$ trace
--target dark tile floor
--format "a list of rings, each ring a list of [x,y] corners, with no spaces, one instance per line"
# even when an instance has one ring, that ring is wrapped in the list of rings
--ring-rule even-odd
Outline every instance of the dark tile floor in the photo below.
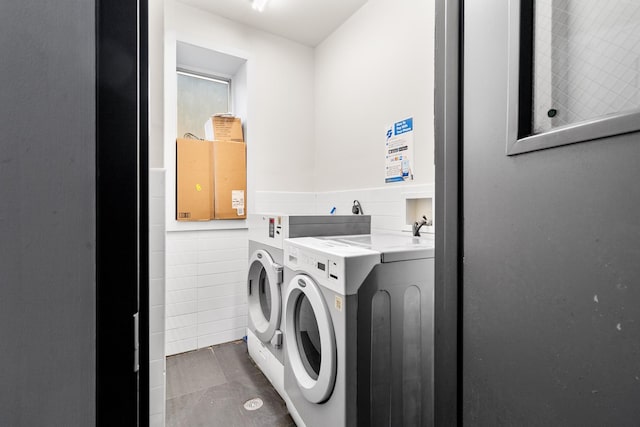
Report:
[[[284,402],[266,378],[250,359],[244,341],[236,341],[170,357],[166,360],[167,386],[166,427],[222,426],[227,427],[256,427],[260,426],[279,427],[295,426],[288,413]],[[251,411],[244,409],[244,403],[253,398],[260,398],[264,403],[261,408]]]

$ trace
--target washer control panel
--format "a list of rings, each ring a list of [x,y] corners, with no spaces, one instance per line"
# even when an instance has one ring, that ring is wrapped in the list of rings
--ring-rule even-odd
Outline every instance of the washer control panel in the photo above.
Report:
[[[291,245],[287,245],[285,240],[285,265],[294,270],[303,270],[315,278],[320,281],[339,283],[344,277],[344,260],[316,251],[309,249],[301,248]]]
[[[308,237],[285,239],[283,245],[285,266],[289,269],[309,275],[320,285],[330,289],[342,295],[349,295],[355,293],[363,281],[376,264],[380,264],[380,253],[364,248],[350,245],[331,239]]]

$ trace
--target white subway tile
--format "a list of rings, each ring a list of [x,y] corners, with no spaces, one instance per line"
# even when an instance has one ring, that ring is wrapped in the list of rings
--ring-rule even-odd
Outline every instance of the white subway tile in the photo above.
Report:
[[[167,254],[166,261],[166,266],[183,266],[197,264],[198,262],[198,252],[194,251],[185,251],[181,252],[176,252]]]
[[[149,290],[149,302],[150,306],[164,305],[165,301],[165,281],[163,277],[159,279],[150,279]]]
[[[165,201],[164,197],[151,197],[149,200],[149,225],[160,225],[164,227],[165,223]]]
[[[391,231],[398,232],[402,230],[402,224],[400,220],[399,216],[373,216],[371,225],[372,229],[376,229],[383,230],[388,232]]]
[[[167,303],[178,303],[190,301],[195,301],[197,297],[196,288],[189,289],[170,291],[167,292]]]
[[[196,276],[198,269],[197,264],[188,264],[186,265],[168,265],[166,269],[166,277],[169,279],[176,278],[180,278],[192,276]]]
[[[206,287],[219,285],[226,284],[232,284],[247,280],[247,273],[248,267],[245,266],[245,269],[241,270],[215,274],[198,276],[197,281],[197,288]]]
[[[154,251],[158,252],[159,251],[164,252],[165,248],[165,236],[164,225],[151,225],[149,232],[149,250],[153,252]]]
[[[168,254],[178,253],[185,252],[192,252],[197,251],[198,246],[197,239],[176,239],[174,236],[173,238],[171,233],[168,233],[166,240],[166,250]]]
[[[236,261],[224,261],[211,263],[197,264],[197,272],[199,276],[238,271],[248,271],[247,260],[238,260]]]
[[[149,279],[161,279],[165,277],[165,252],[151,252],[149,256]]]
[[[200,231],[198,234],[198,238],[201,240],[215,239],[224,238],[241,238],[246,237],[247,233],[246,228],[232,228],[228,229],[208,230]]]
[[[150,388],[160,387],[164,387],[165,381],[165,358],[163,357],[162,359],[150,361],[149,370],[149,384]]]
[[[243,315],[235,318],[226,319],[198,324],[198,336],[208,335],[226,331],[233,329],[242,328],[246,328],[247,324],[247,316]]]
[[[152,197],[164,197],[165,189],[165,170],[161,169],[153,168],[155,169],[150,169],[148,177],[149,181],[149,195]]]
[[[165,409],[165,389],[163,385],[159,387],[151,388],[149,395],[150,414],[162,414]]]
[[[197,313],[198,323],[199,324],[214,322],[226,319],[230,319],[239,317],[243,316],[247,316],[247,305],[229,306],[212,310],[200,311]]]
[[[163,413],[159,413],[155,414],[150,414],[150,419],[149,423],[150,427],[165,427],[165,414]]]
[[[180,341],[197,337],[197,325],[193,325],[187,327],[167,330],[165,339],[167,344],[177,341]]]
[[[239,294],[220,297],[206,299],[202,299],[198,300],[198,312],[201,312],[209,310],[213,310],[222,308],[247,304],[247,297],[246,293],[237,293]],[[245,315],[247,312],[245,309]]]
[[[214,334],[204,335],[198,337],[198,348],[202,348],[224,343],[234,341],[241,339],[247,334],[247,328],[237,328],[227,331],[219,332]]]
[[[217,298],[231,296],[242,295],[246,296],[247,292],[247,284],[244,280],[243,282],[238,282],[231,284],[222,285],[206,287],[197,289],[197,298],[199,303],[211,298]]]
[[[288,214],[292,215],[296,214],[299,215],[314,214],[316,205],[317,204],[313,203],[306,204],[295,202],[289,203],[282,203],[274,207],[271,211],[280,212],[285,212]]]
[[[210,346],[233,341],[238,340],[242,338],[246,335],[246,328],[244,327],[237,328],[217,333],[200,336],[198,338],[198,348],[202,348]]]
[[[197,317],[195,313],[184,315],[179,316],[167,317],[165,322],[165,327],[166,331],[173,329],[177,329],[195,325],[197,321]]]
[[[165,315],[165,311],[164,306],[152,306],[149,310],[149,321],[150,333],[159,333],[164,331],[165,321],[164,323]]]
[[[189,277],[173,278],[167,278],[166,283],[166,288],[167,292],[178,290],[183,290],[192,288],[196,288],[197,279],[195,275]]]
[[[168,237],[168,240],[172,241],[197,240],[200,234],[205,233],[205,231],[171,231],[167,233]]]
[[[165,346],[164,337],[165,337],[164,333],[151,333],[149,339],[149,356],[150,360],[156,360],[164,358],[165,354]]]
[[[167,303],[166,308],[166,315],[168,318],[190,314],[196,312],[196,301],[187,301],[189,302],[175,303]]]
[[[200,251],[223,250],[238,249],[244,249],[248,248],[248,238],[245,232],[243,236],[209,238],[207,239],[202,239],[198,240],[198,244],[197,249]]]
[[[229,249],[209,251],[200,251],[198,254],[198,263],[208,263],[221,261],[242,260],[248,263],[248,249],[241,248],[239,249]]]
[[[172,355],[178,354],[198,349],[197,348],[197,338],[190,338],[190,339],[179,341],[175,341],[167,344],[167,356]]]

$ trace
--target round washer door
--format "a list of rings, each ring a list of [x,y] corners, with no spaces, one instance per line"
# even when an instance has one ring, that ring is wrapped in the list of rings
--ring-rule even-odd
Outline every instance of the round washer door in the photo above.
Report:
[[[272,338],[275,332],[280,326],[280,322],[282,310],[281,293],[280,287],[282,280],[282,266],[274,262],[269,253],[262,249],[254,252],[250,258],[247,284],[248,286],[248,307],[249,315],[254,326],[254,332],[258,338],[263,342],[269,342]]]
[[[335,383],[337,367],[337,355],[334,329],[329,311],[323,295],[319,287],[312,278],[303,274],[295,275],[289,284],[285,298],[285,322],[287,357],[299,388],[306,399],[314,403],[322,403],[330,397]]]

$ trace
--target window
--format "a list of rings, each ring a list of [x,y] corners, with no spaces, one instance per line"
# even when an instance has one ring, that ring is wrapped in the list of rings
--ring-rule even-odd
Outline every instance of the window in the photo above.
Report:
[[[519,14],[512,13],[510,45],[517,44],[517,50],[511,45],[510,64],[519,70],[510,73],[510,79],[517,79],[517,85],[511,81],[510,107],[517,109],[517,132],[512,132],[508,155],[605,137],[638,130],[640,114],[640,3],[623,0],[612,0],[605,2],[594,0],[522,0],[519,4]],[[511,102],[516,94],[518,102]]]
[[[204,139],[204,124],[206,120],[216,113],[226,113],[231,111],[230,98],[230,81],[213,77],[201,75],[179,70],[177,74],[177,137],[182,138],[187,132]]]

